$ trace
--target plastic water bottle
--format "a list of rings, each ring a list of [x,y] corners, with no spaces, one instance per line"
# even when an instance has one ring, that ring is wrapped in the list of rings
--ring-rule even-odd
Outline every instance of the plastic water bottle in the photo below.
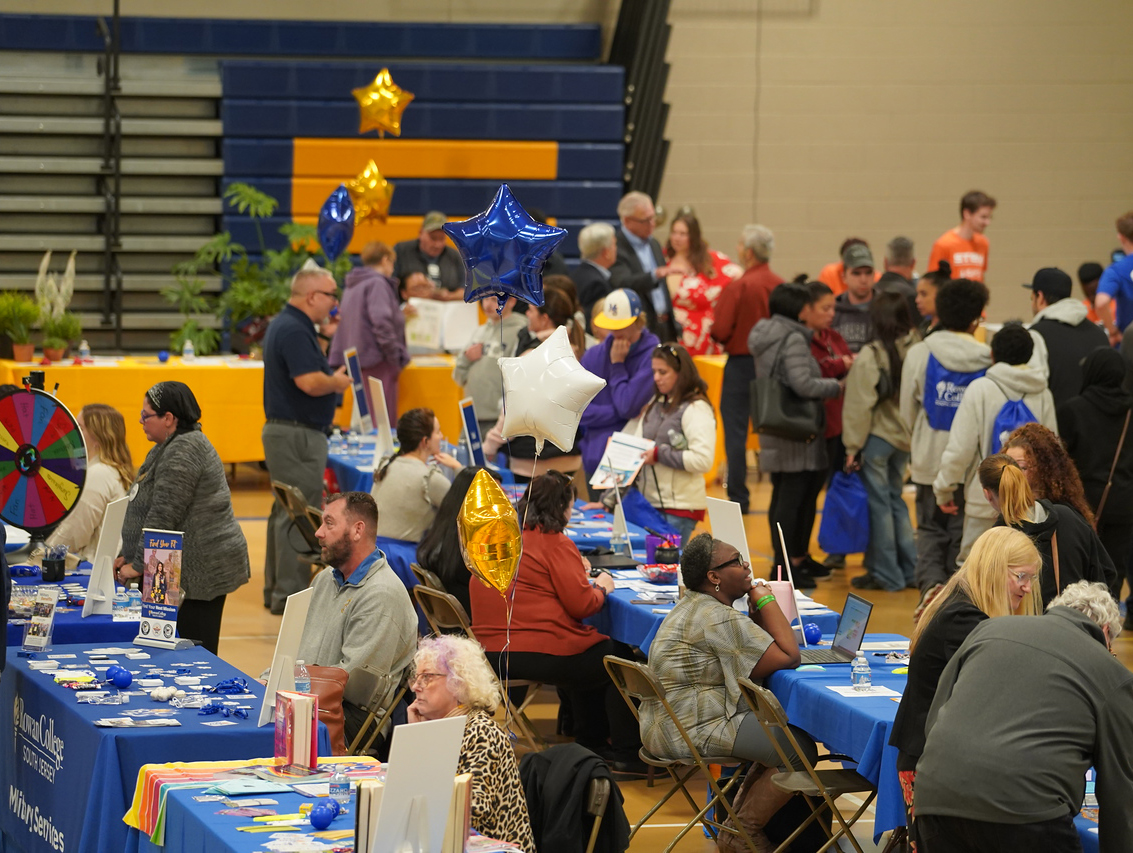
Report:
[[[80,344],[79,351],[79,357],[82,362],[86,363],[92,361],[91,349],[87,340],[83,339]]]
[[[129,606],[129,598],[123,586],[117,586],[112,609],[112,617],[116,620],[123,620],[127,619]]]
[[[128,611],[130,618],[135,618],[140,619],[141,615],[142,593],[135,583],[127,590],[128,602],[129,600]]]
[[[344,440],[341,429],[338,426],[334,427],[329,440],[329,449],[332,454],[341,454],[344,448]]]
[[[296,692],[305,693],[310,693],[311,687],[311,678],[303,660],[297,660],[294,669],[294,679]]]
[[[872,686],[872,678],[870,666],[863,653],[859,651],[852,665],[852,672],[851,676],[852,684],[855,690],[864,692],[870,690]]]
[[[350,782],[348,777],[341,767],[336,768],[329,781],[329,797],[344,806],[350,801]]]
[[[183,345],[182,352],[182,360],[186,362],[191,362],[195,361],[195,348],[191,339],[186,338]]]
[[[351,431],[346,435],[347,453],[348,456],[359,456],[361,449],[361,437],[356,431]]]

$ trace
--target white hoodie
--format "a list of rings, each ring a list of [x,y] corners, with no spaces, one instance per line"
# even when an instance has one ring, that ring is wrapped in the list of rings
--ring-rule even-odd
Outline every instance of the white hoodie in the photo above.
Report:
[[[975,380],[969,385],[956,414],[933,486],[938,506],[951,503],[956,486],[965,484],[965,514],[985,518],[994,518],[997,514],[984,497],[976,472],[979,463],[991,453],[993,424],[1007,400],[1022,400],[1039,423],[1057,433],[1057,425],[1054,403],[1043,374],[1030,365],[1012,365],[998,363],[992,365],[985,376]]]

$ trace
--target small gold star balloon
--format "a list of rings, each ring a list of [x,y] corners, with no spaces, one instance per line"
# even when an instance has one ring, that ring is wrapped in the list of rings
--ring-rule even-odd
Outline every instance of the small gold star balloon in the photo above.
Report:
[[[361,222],[372,219],[385,224],[388,216],[395,185],[384,178],[374,161],[370,160],[365,169],[356,177],[344,183],[355,207],[356,221]]]
[[[396,136],[401,136],[401,115],[414,97],[412,93],[402,89],[393,82],[388,68],[383,68],[371,83],[366,86],[352,90],[352,94],[358,102],[360,109],[360,134],[371,130],[387,131]]]

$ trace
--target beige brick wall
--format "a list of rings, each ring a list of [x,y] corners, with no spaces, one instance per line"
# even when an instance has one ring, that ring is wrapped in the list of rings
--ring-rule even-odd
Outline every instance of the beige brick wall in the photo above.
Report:
[[[1072,273],[1086,259],[1104,263],[1115,244],[1113,220],[1133,205],[1133,59],[1129,39],[1133,8],[1121,0],[1000,0],[996,2],[904,0],[672,0],[669,85],[671,152],[659,200],[670,209],[692,204],[712,245],[732,254],[741,225],[756,220],[774,229],[778,243],[773,266],[784,278],[805,271],[815,275],[849,234],[866,238],[879,256],[890,238],[901,233],[915,240],[922,270],[934,238],[956,223],[959,197],[974,187],[995,195],[1000,203],[990,230],[991,319],[1003,319],[1027,313],[1026,292],[1017,286],[1041,266],[1057,265]]]

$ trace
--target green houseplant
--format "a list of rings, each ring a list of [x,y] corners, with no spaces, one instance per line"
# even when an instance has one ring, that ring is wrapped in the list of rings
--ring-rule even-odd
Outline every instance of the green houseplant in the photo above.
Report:
[[[24,293],[9,291],[0,292],[0,332],[9,336],[13,346],[13,357],[19,361],[30,361],[34,353],[34,346],[31,342],[31,329],[40,316],[40,311],[33,299]]]
[[[258,237],[260,261],[252,261],[246,248],[233,240],[228,231],[218,233],[198,249],[193,258],[174,267],[175,283],[162,291],[165,298],[183,314],[185,322],[171,337],[172,348],[179,351],[186,340],[192,340],[196,354],[212,353],[217,349],[220,337],[216,329],[201,326],[199,315],[210,313],[231,324],[234,336],[238,333],[246,346],[257,347],[272,316],[279,312],[289,297],[291,278],[308,259],[313,258],[339,279],[351,268],[351,261],[345,254],[331,263],[318,246],[315,226],[288,222],[278,229],[288,242],[283,250],[266,249],[260,221],[271,216],[279,206],[277,200],[247,184],[235,183],[226,188],[224,196],[227,205],[252,219]],[[205,283],[200,276],[219,271],[223,284],[222,294],[214,298],[204,292]]]
[[[65,357],[67,349],[81,338],[82,332],[81,322],[76,314],[64,310],[59,316],[50,316],[43,318],[41,328],[43,335],[43,343],[44,355],[52,361],[60,360]]]

